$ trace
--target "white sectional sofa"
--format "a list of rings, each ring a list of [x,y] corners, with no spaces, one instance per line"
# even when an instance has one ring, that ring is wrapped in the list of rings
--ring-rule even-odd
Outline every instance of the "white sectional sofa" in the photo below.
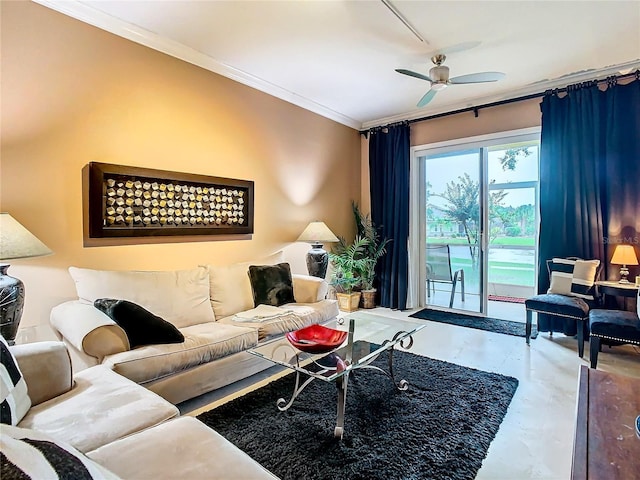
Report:
[[[324,280],[303,275],[292,275],[295,302],[279,306],[283,314],[269,320],[248,320],[237,315],[255,308],[248,272],[249,266],[281,263],[281,253],[263,260],[223,266],[205,265],[189,270],[156,272],[102,271],[70,267],[70,272],[76,284],[79,299],[63,303],[51,311],[51,326],[70,351],[75,372],[100,364],[145,387],[175,404],[237,381],[272,366],[267,362],[246,352],[265,339],[315,323],[324,323],[339,315],[336,301],[325,299],[329,287]],[[93,301],[101,298],[121,299],[136,303],[174,325],[184,336],[183,343],[146,345],[131,349],[125,331],[109,317],[93,306]]]
[[[10,347],[13,360],[3,351],[3,366],[16,360],[22,377],[26,383],[28,395],[14,401],[25,404],[26,414],[12,425],[0,425],[0,451],[3,456],[1,477],[45,479],[62,478],[124,479],[141,480],[227,478],[273,480],[277,478],[216,432],[193,417],[179,417],[177,408],[159,396],[101,365],[91,367],[72,376],[69,354],[63,342],[40,342]]]

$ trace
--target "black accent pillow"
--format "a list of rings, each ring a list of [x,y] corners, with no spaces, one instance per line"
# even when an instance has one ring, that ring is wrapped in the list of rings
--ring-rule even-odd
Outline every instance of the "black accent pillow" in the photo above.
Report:
[[[276,306],[295,302],[293,291],[293,285],[289,263],[281,263],[276,265],[250,266],[248,272],[253,293],[254,303],[256,307],[261,304]]]
[[[182,343],[184,340],[184,336],[174,325],[157,316],[140,306],[132,302],[124,300],[108,299],[95,299],[94,306],[107,315],[119,325],[125,332],[129,340],[131,349],[139,346],[155,344]]]

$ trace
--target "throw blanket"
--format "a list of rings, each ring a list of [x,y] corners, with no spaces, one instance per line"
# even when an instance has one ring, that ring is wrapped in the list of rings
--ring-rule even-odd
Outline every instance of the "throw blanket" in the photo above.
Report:
[[[235,314],[233,320],[239,322],[263,322],[271,320],[287,315],[292,314],[292,310],[288,310],[283,308],[261,304],[256,308]]]
[[[258,340],[261,341],[274,335],[280,335],[290,331],[296,330],[305,326],[303,319],[291,310],[283,308],[266,305],[260,305],[254,309],[238,313],[230,319],[235,323],[242,323],[242,326],[256,328],[258,331]]]

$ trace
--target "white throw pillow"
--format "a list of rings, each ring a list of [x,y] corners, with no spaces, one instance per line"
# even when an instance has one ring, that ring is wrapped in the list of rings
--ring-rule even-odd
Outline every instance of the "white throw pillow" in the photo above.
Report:
[[[575,260],[571,260],[562,258],[553,258],[553,259],[550,265],[550,286],[547,293],[566,295],[571,295],[571,285],[573,277],[573,272],[575,264]]]
[[[78,296],[81,301],[91,303],[100,298],[108,298],[126,300],[137,304],[179,328],[214,321],[215,319],[209,298],[209,276],[206,268],[200,267],[190,270],[166,271],[104,271],[70,267],[69,271],[75,282]]]
[[[551,279],[550,286],[547,293],[552,293],[577,297],[588,300],[595,300],[595,278],[600,264],[600,260],[573,260],[561,258],[553,258],[550,265]]]
[[[571,295],[588,300],[595,300],[595,285],[596,277],[600,263],[600,260],[576,260],[573,272],[571,287]]]
[[[283,262],[284,258],[283,252],[279,251],[263,259],[250,262],[245,262],[224,266],[206,265],[209,271],[211,304],[217,320],[240,312],[254,308],[254,299],[248,272],[250,265],[273,265]]]
[[[10,351],[7,343],[4,337],[0,336],[0,355],[1,359],[0,372],[0,387],[1,423],[11,425],[17,425],[31,407],[31,400],[28,394],[26,383],[18,366],[16,359]]]

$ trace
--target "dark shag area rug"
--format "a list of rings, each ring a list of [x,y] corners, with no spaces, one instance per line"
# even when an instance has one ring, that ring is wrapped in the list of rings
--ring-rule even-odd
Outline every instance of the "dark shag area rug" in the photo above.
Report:
[[[217,431],[283,480],[368,479],[424,479],[453,480],[474,479],[505,414],[518,385],[518,379],[473,369],[404,352],[394,352],[394,369],[397,379],[405,379],[410,383],[406,392],[397,391],[386,376],[371,370],[358,370],[348,384],[344,437],[342,441],[333,437],[336,420],[337,391],[334,384],[316,380],[307,386],[288,411],[280,412],[275,405],[278,398],[290,399],[296,377],[289,375],[197,417],[206,424]],[[374,364],[386,369],[388,356],[384,353]]]
[[[433,309],[425,308],[411,315],[411,317],[443,323],[477,329],[497,333],[521,337],[525,337],[525,323],[506,320],[488,317],[481,317],[437,310]],[[533,324],[531,335],[532,339],[537,337],[538,333],[535,323]]]

